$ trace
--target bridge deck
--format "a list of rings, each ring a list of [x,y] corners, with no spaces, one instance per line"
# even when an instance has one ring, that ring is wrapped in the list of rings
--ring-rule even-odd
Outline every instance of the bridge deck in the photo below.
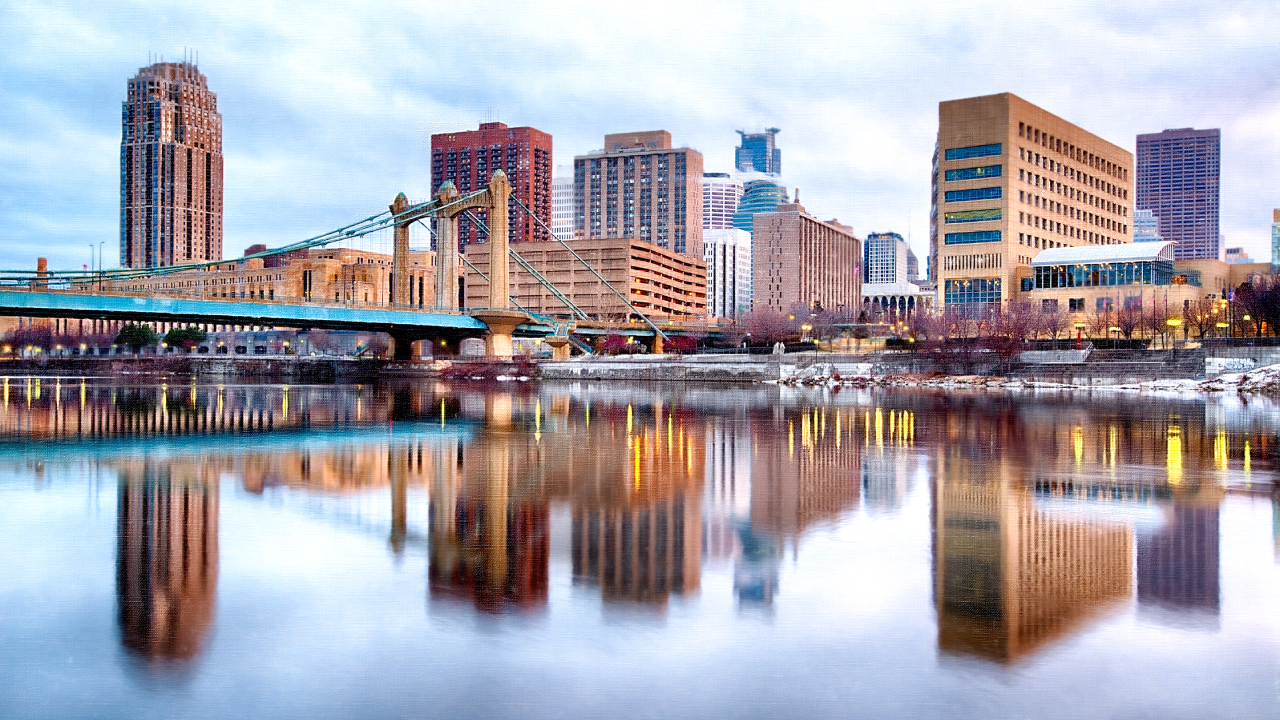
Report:
[[[233,302],[147,296],[126,296],[73,292],[0,290],[0,315],[38,317],[242,325],[253,325],[340,330],[362,330],[386,332],[413,332],[448,331],[470,334],[486,332],[488,326],[469,315],[427,311],[361,308],[336,305],[239,300]]]

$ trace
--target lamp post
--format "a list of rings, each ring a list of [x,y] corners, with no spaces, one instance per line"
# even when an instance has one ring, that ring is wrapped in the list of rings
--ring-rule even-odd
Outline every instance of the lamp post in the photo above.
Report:
[[[1179,318],[1168,318],[1166,321],[1166,325],[1169,329],[1170,334],[1173,335],[1174,348],[1176,349],[1176,329],[1182,324],[1182,320]]]
[[[1117,326],[1110,326],[1108,329],[1108,334],[1111,335],[1112,340],[1112,344],[1113,350],[1116,349],[1116,344],[1118,340],[1117,335],[1121,332],[1121,328]]]
[[[1078,321],[1073,325],[1077,331],[1077,337],[1076,350],[1082,350],[1082,332],[1085,327],[1085,323],[1082,321]]]

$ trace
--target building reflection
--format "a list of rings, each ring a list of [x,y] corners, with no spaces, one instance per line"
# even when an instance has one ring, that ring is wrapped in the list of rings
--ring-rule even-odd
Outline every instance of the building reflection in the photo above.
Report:
[[[117,535],[117,589],[118,615],[123,645],[130,651],[147,660],[189,660],[198,655],[213,622],[219,561],[218,530],[219,504],[217,475],[196,464],[172,465],[162,461],[137,460],[120,463]]]
[[[433,463],[429,568],[427,573],[431,601],[470,602],[483,612],[538,608],[547,604],[550,540],[550,503],[538,470],[546,460],[537,440],[513,429],[512,396],[496,393],[487,399],[487,429],[472,443],[464,447],[457,444],[441,449]]]
[[[939,648],[946,653],[980,656],[1001,662],[1015,662],[1044,645],[1073,632],[1132,594],[1134,530],[1124,523],[1048,513],[1035,506],[1033,490],[1020,479],[1030,470],[1025,463],[1006,456],[984,457],[980,448],[956,447],[938,451],[934,494],[934,564]]]
[[[599,589],[605,602],[631,602],[664,607],[670,595],[682,595],[700,589],[703,530],[702,504],[706,474],[708,433],[714,438],[714,432],[685,411],[665,408],[659,401],[648,406],[635,403],[597,408],[594,426],[582,428],[588,440],[584,461],[575,463],[563,478],[569,491],[571,510],[570,550],[575,583]]]
[[[886,415],[881,409],[875,412],[879,427],[866,424],[859,429],[857,413],[816,405],[778,414],[771,419],[756,418],[753,427],[751,522],[753,533],[766,532],[777,538],[793,540],[812,526],[835,520],[858,504],[860,490],[859,478],[861,447],[878,430],[880,443],[906,436],[899,414]],[[886,417],[892,417],[894,424],[892,432],[885,424]],[[860,438],[858,429],[867,430]]]
[[[1137,578],[1139,603],[1182,612],[1203,612],[1217,616],[1220,602],[1219,571],[1219,508],[1217,504],[1201,507],[1174,502],[1167,510],[1169,516],[1164,527],[1154,534],[1139,537],[1137,545]]]

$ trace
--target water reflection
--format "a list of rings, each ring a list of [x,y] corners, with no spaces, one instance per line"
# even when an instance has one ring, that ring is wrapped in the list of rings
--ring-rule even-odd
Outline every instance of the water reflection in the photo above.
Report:
[[[120,631],[124,647],[150,661],[189,660],[198,655],[213,621],[218,573],[218,525],[219,503],[217,478],[200,465],[127,461],[117,466],[120,474],[117,513],[117,596]]]
[[[1135,606],[1138,619],[1218,631],[1224,604],[1220,507],[1226,496],[1259,494],[1272,505],[1274,554],[1280,558],[1280,501],[1271,488],[1279,420],[1273,405],[1161,398],[1136,407],[1111,401],[1045,396],[954,395],[647,386],[557,385],[458,388],[435,383],[340,387],[130,385],[36,378],[10,381],[0,417],[0,463],[32,470],[81,463],[118,475],[116,610],[121,642],[132,654],[154,664],[198,658],[212,638],[218,587],[220,488],[234,488],[234,502],[304,510],[309,521],[362,532],[397,563],[423,562],[412,574],[418,613],[453,609],[478,618],[509,612],[543,612],[551,605],[558,566],[571,599],[661,614],[671,605],[693,606],[707,587],[731,597],[736,608],[776,613],[809,544],[863,523],[886,528],[913,511],[932,535],[917,567],[892,568],[932,586],[934,618],[927,647],[948,654],[1013,665],[1100,627]],[[828,551],[834,565],[816,570],[841,580],[850,559]],[[849,543],[847,556],[880,550]],[[866,576],[872,589],[898,578]]]

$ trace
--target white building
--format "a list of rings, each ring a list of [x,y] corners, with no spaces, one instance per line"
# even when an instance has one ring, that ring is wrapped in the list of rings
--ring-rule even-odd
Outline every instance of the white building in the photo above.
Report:
[[[743,193],[743,185],[742,181],[732,177],[727,173],[704,173],[702,182],[703,192],[703,229],[726,229],[734,227],[733,220]]]
[[[560,177],[554,177],[552,183],[552,232],[561,240],[573,240],[574,179],[572,175]]]
[[[709,317],[740,318],[751,310],[753,273],[752,262],[752,238],[750,233],[730,227],[704,231],[704,257],[707,267],[707,310]]]
[[[909,276],[909,258],[911,254],[908,244],[898,233],[889,232],[885,233],[869,233],[863,243],[863,283],[890,284],[904,284],[916,279]]]

